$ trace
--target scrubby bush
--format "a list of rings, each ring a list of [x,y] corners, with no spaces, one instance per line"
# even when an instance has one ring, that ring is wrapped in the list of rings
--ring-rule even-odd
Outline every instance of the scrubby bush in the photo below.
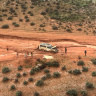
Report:
[[[33,26],[36,24],[33,22],[31,22],[30,25]]]
[[[81,60],[77,62],[77,65],[81,66],[85,65],[84,61],[82,60]]]
[[[46,78],[51,78],[51,74],[49,73],[47,73],[46,76]]]
[[[33,71],[32,69],[30,72],[30,75],[34,75],[35,73],[34,69]]]
[[[85,90],[81,91],[81,95],[84,96],[88,96],[88,95],[87,91],[83,91]]]
[[[91,59],[91,61],[95,66],[96,64],[96,59]]]
[[[73,71],[71,70],[69,70],[68,73],[73,74]]]
[[[39,80],[36,82],[36,86],[43,86],[44,84],[43,80]]]
[[[16,84],[18,81],[17,77],[14,81]]]
[[[15,88],[16,90],[15,85],[12,85],[10,88],[10,90],[15,90]]]
[[[92,76],[95,77],[96,77],[96,71],[94,71],[93,73],[92,71]]]
[[[2,79],[3,82],[8,82],[9,80],[9,78],[7,77],[3,77],[3,81]]]
[[[66,66],[63,66],[61,70],[63,71],[66,70]]]
[[[22,96],[22,92],[21,91],[17,91],[16,94],[16,96]]]
[[[50,72],[47,68],[46,70],[45,68],[44,73],[49,73]]]
[[[23,22],[23,19],[19,19],[20,22]]]
[[[26,76],[28,74],[25,72],[24,71],[23,76]]]
[[[2,74],[3,72],[4,74],[10,72],[10,69],[8,67],[4,67],[2,70]]]
[[[54,30],[58,30],[58,27],[54,25],[55,26],[52,26],[53,31]]]
[[[11,16],[7,18],[9,19],[7,20],[12,20],[14,18]]]
[[[20,25],[16,23],[17,24],[14,24],[15,27],[19,27]]]
[[[18,67],[18,71],[22,70],[22,68],[24,67],[20,66]]]
[[[40,27],[45,27],[45,24],[40,24]]]
[[[46,65],[49,67],[59,67],[60,65],[58,61],[48,61],[50,62],[46,62]]]
[[[40,79],[42,80],[46,80],[47,79],[46,76],[44,76]]]
[[[72,32],[71,29],[67,28],[69,29],[66,29],[66,31],[71,33]]]
[[[41,12],[41,15],[46,15],[46,12]]]
[[[88,67],[82,67],[82,71],[84,72],[88,72]]]
[[[95,88],[94,87],[94,85],[92,83],[88,82],[86,84],[86,88],[91,89]]]
[[[36,93],[35,91],[34,96],[40,96],[40,95],[37,91]]]
[[[53,75],[54,78],[59,78],[61,76],[59,72],[54,72]]]
[[[74,69],[76,70],[73,70],[73,74],[76,75],[82,74],[80,73],[82,72],[78,69]]]
[[[1,28],[4,29],[8,29],[9,27],[9,25],[7,24],[4,25],[3,24]]]
[[[65,93],[69,96],[78,96],[78,94],[76,90],[75,89],[71,89],[69,90]]]
[[[22,74],[18,73],[15,75],[19,78],[22,76],[20,75]]]
[[[31,82],[33,81],[33,78],[29,78],[28,81]]]
[[[28,82],[26,81],[23,82],[24,85],[28,85]]]

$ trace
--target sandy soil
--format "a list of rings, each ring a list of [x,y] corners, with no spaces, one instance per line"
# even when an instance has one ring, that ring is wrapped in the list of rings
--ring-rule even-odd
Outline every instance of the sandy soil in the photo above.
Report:
[[[32,59],[32,66],[34,66],[35,60],[38,58],[42,58],[44,54],[45,55],[51,55],[57,60],[61,63],[60,68],[49,68],[49,69],[51,72],[51,74],[56,71],[59,71],[61,74],[61,78],[57,79],[57,80],[53,78],[45,81],[45,86],[40,88],[36,87],[35,85],[36,81],[40,79],[44,74],[44,72],[43,71],[36,74],[37,75],[31,76],[29,75],[29,71],[33,68],[28,65],[25,65],[29,68],[24,67],[23,71],[20,71],[21,75],[23,72],[27,72],[28,74],[28,76],[24,77],[22,76],[19,80],[19,84],[15,84],[16,88],[16,90],[22,90],[23,94],[24,92],[23,96],[33,96],[32,94],[36,91],[38,91],[41,95],[42,96],[63,96],[61,95],[66,96],[65,94],[67,89],[74,88],[78,90],[85,90],[85,83],[88,81],[92,82],[95,84],[96,84],[96,80],[95,78],[91,76],[91,72],[94,71],[95,71],[95,67],[90,61],[91,58],[95,58],[96,56],[96,40],[95,36],[90,36],[80,35],[80,36],[72,34],[71,35],[67,34],[57,33],[38,33],[24,32],[13,30],[15,31],[9,30],[3,30],[5,31],[0,30],[0,71],[4,66],[8,66],[11,70],[11,72],[5,75],[0,72],[0,96],[15,96],[15,90],[14,92],[10,91],[10,87],[13,83],[14,85],[14,80],[16,77],[16,73],[18,73],[17,68],[18,66],[23,64],[24,63],[23,60],[25,59],[24,54],[27,52],[33,52],[33,57],[27,57]],[[81,56],[84,61],[85,61],[86,65],[89,69],[90,71],[87,73],[82,73],[82,75],[78,76],[69,75],[67,71],[72,69],[82,69],[82,67],[77,66],[76,62],[78,61],[78,56]],[[38,45],[42,42],[46,42],[52,44],[52,45],[56,45],[59,50],[60,51],[56,54],[51,53],[47,52],[38,51],[37,49]],[[22,84],[24,80],[28,80],[29,77],[33,77],[34,78],[34,82],[31,83],[26,86],[25,86]],[[7,83],[2,83],[2,79],[4,76],[8,76],[11,80]],[[95,96],[96,92],[95,89],[91,91],[89,90],[88,92],[89,96]],[[67,69],[68,70],[63,72],[61,70],[62,65],[63,66],[66,65]],[[87,50],[87,55],[85,58],[84,54],[84,50]],[[65,49],[66,46],[68,51],[67,54],[64,53]],[[17,51],[19,55],[17,58],[17,53]],[[9,50],[7,51],[6,49],[8,48]]]

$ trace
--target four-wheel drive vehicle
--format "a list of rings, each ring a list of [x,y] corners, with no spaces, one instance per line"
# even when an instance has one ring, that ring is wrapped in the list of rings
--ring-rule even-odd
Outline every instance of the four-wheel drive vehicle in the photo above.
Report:
[[[50,44],[46,43],[42,43],[38,46],[39,50],[41,50],[48,51],[57,53],[58,51],[59,50],[55,47],[57,46],[53,46]]]

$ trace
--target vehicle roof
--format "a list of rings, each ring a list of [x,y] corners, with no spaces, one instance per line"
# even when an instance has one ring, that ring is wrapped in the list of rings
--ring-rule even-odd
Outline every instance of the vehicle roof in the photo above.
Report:
[[[52,45],[47,43],[42,43],[39,45],[50,47],[52,47]]]

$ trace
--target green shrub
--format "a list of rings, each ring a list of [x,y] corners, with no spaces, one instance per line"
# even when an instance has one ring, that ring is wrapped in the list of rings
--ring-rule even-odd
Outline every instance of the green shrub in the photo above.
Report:
[[[71,33],[72,32],[71,29],[67,28],[69,29],[66,29],[66,31]]]
[[[88,96],[88,95],[87,91],[83,91],[85,90],[81,91],[81,95],[84,96]]]
[[[28,81],[31,82],[33,81],[33,78],[29,78]]]
[[[23,96],[21,91],[17,91],[16,94],[16,96]]]
[[[86,84],[86,88],[91,89],[95,88],[94,87],[94,85],[92,83],[88,82]]]
[[[33,26],[36,24],[33,22],[31,22],[30,25]]]
[[[2,70],[2,74],[3,72],[4,74],[10,72],[10,69],[8,67],[4,67]]]
[[[92,71],[92,76],[95,77],[96,77],[96,71],[94,71],[93,73]]]
[[[36,93],[35,91],[34,96],[40,96],[40,95],[37,91]]]
[[[59,78],[61,76],[59,72],[54,72],[53,75],[54,78]]]
[[[19,78],[22,76],[20,75],[22,74],[18,73],[15,75]]]
[[[15,27],[19,27],[20,25],[16,23],[17,24],[14,24]]]
[[[3,24],[1,28],[4,29],[8,29],[9,27],[9,25],[7,24],[4,25]]]
[[[40,79],[42,80],[46,80],[47,79],[46,76],[44,76]]]
[[[77,62],[77,65],[81,66],[85,65],[84,61],[81,60]]]
[[[46,12],[41,12],[41,15],[46,15]]]
[[[76,70],[73,70],[73,74],[76,75],[82,74],[80,73],[82,72],[78,69],[74,69]]]
[[[18,81],[17,77],[14,81],[16,84]]]
[[[15,88],[16,90],[15,85],[12,85],[10,88],[10,90],[15,90]]]
[[[46,78],[51,78],[52,77],[50,73],[47,73],[46,76]]]
[[[2,79],[3,82],[8,82],[9,80],[9,78],[7,77],[3,77],[3,81]]]
[[[34,69],[33,71],[32,69],[30,72],[30,75],[34,75],[35,73]]]
[[[18,69],[18,71],[22,70],[22,66],[19,66]]]
[[[39,80],[36,82],[36,86],[43,86],[44,84],[43,80]]]
[[[11,16],[7,18],[9,19],[7,20],[12,20],[14,18]]]
[[[26,76],[28,74],[25,72],[24,71],[23,76]]]
[[[68,73],[73,74],[73,71],[71,70],[69,70]]]
[[[82,29],[80,28],[76,29],[79,31],[82,31]]]
[[[88,72],[88,67],[82,67],[82,71],[84,72]]]
[[[59,67],[60,65],[58,61],[50,61],[45,64],[49,67]]]
[[[28,82],[26,81],[23,82],[24,85],[28,85]]]
[[[61,70],[63,71],[66,70],[66,66],[63,66]]]
[[[40,24],[40,27],[45,27],[45,24]]]
[[[44,73],[49,73],[50,72],[47,68],[46,70],[45,68]]]
[[[52,26],[53,31],[54,30],[58,30],[58,27],[54,25],[55,26]]]
[[[91,59],[91,61],[95,66],[96,64],[96,59]]]
[[[70,89],[72,90],[69,90],[65,93],[69,96],[78,96],[78,94],[76,90],[75,89]]]

